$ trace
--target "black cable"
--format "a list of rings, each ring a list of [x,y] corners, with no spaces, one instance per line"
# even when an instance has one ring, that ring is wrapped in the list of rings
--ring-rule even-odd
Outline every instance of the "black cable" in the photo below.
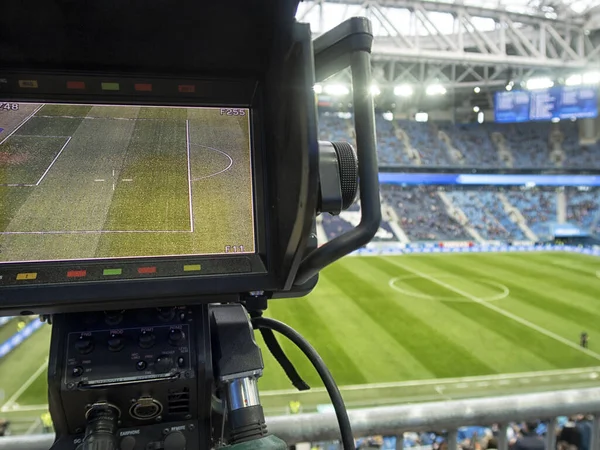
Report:
[[[260,331],[264,341],[268,349],[280,365],[295,388],[302,392],[310,389],[310,387],[301,377],[289,359],[283,351],[273,332],[270,328],[261,328]]]
[[[264,328],[271,329],[278,332],[286,337],[296,345],[308,358],[315,368],[324,384],[333,405],[339,423],[342,445],[345,450],[355,450],[354,440],[348,415],[340,392],[329,370],[318,353],[310,344],[310,343],[291,327],[279,321],[270,318],[260,317],[252,318],[253,327],[261,329]]]

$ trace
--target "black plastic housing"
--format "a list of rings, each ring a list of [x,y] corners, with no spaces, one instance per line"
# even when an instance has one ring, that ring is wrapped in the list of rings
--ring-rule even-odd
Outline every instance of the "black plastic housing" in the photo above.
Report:
[[[170,258],[175,261],[191,259],[221,268],[211,273],[181,277],[45,284],[27,283],[0,287],[0,314],[47,313],[183,304],[237,301],[240,293],[255,291],[276,292],[290,290],[298,267],[309,246],[316,246],[312,231],[318,188],[318,155],[316,113],[312,88],[314,81],[312,45],[309,26],[294,22],[297,1],[237,0],[230,2],[198,2],[186,0],[175,6],[165,1],[151,3],[111,1],[83,5],[77,2],[31,0],[26,8],[21,3],[9,5],[0,18],[0,96],[2,100],[83,103],[102,103],[197,106],[233,106],[250,108],[252,117],[256,255],[216,255]],[[127,91],[118,94],[92,93],[86,95],[61,92],[59,80],[73,74],[90,79],[109,74],[120,79],[147,79],[159,86],[173,80],[192,80],[199,87],[194,94],[171,96],[166,89],[144,98]],[[13,82],[16,76],[43,79],[45,88],[34,92],[21,89]],[[37,263],[21,265],[0,263],[0,272],[12,277],[22,269],[35,269]],[[309,292],[316,280],[296,289],[297,295]],[[32,32],[23,35],[18,23],[32,23]],[[157,32],[167,22],[171,31]]]

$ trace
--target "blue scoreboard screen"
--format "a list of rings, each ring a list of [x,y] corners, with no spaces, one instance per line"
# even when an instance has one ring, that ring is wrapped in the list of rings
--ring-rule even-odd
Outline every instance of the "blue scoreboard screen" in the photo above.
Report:
[[[533,121],[548,121],[553,119],[594,118],[598,116],[598,93],[596,87],[588,86],[557,86],[549,89],[526,91],[509,91],[496,93],[494,106],[495,116],[495,121],[499,123],[511,123]]]

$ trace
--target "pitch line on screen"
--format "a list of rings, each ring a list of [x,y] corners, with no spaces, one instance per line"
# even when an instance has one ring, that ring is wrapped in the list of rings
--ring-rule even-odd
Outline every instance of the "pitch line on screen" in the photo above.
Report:
[[[202,177],[194,178],[193,181],[197,181],[207,179],[223,173],[227,171],[231,168],[233,164],[233,160],[231,156],[225,152],[221,150],[211,147],[199,144],[193,143],[191,145],[209,149],[217,152],[220,153],[229,159],[229,164],[223,169],[215,173],[207,175]]]
[[[582,347],[576,343],[565,338],[553,332],[531,322],[525,319],[471,294],[461,289],[457,288],[430,275],[400,263],[392,259],[386,259],[392,264],[416,275],[417,275],[466,298],[471,300],[476,303],[508,318],[561,343],[585,354],[597,360],[600,360],[600,354]]]
[[[49,235],[72,234],[97,234],[120,233],[189,233],[193,232],[189,230],[73,230],[71,231],[8,231],[0,232],[0,235]]]
[[[190,146],[189,119],[186,119],[186,143],[187,161],[188,183],[189,210],[190,222],[190,226],[191,232],[194,232],[193,206],[192,201],[192,184],[191,169]]]
[[[35,186],[39,186],[39,185],[45,177],[56,161],[59,158],[63,151],[69,143],[72,138],[73,137],[69,136],[66,142],[52,161],[35,185]]]
[[[45,104],[42,104],[32,112],[25,120],[10,133],[1,141],[0,140],[0,145],[4,144],[4,142],[8,139],[18,130],[24,125],[28,122],[28,120],[36,114],[44,105]]]

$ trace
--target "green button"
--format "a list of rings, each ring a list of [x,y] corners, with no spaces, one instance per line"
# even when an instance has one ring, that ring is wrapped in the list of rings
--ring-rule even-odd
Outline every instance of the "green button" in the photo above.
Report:
[[[107,90],[116,91],[120,90],[120,86],[119,83],[117,83],[103,82],[102,84],[101,82],[102,90]]]
[[[120,269],[105,269],[104,268],[103,275],[107,276],[108,275],[121,275],[122,273],[122,269],[118,268]]]
[[[199,264],[195,264],[197,265],[184,265],[184,271],[188,272],[189,271],[201,271],[201,265]]]

